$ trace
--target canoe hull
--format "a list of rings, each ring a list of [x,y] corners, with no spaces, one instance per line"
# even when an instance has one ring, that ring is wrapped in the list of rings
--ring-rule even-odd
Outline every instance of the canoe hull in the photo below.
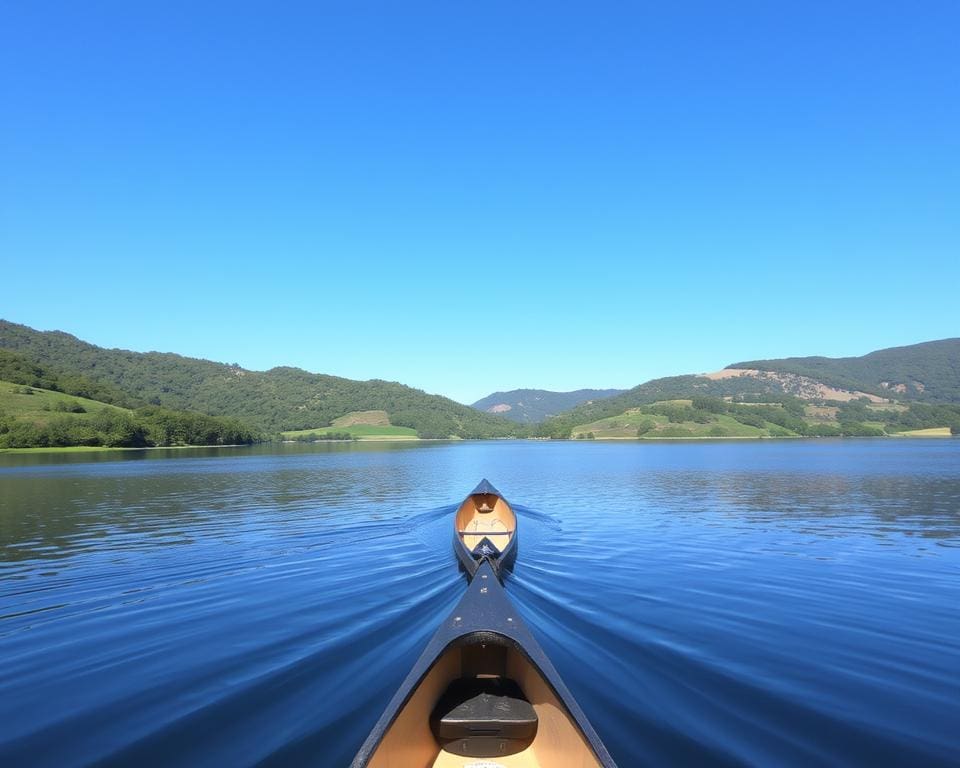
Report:
[[[453,546],[461,568],[471,581],[483,561],[489,562],[498,578],[511,569],[516,560],[518,548],[518,522],[512,508],[500,492],[484,479],[464,500],[459,507],[454,519],[454,529]],[[478,553],[477,548],[482,549],[485,543],[487,552]]]
[[[441,625],[386,708],[352,763],[352,768],[434,768],[463,765],[471,761],[442,750],[429,728],[430,713],[448,683],[463,675],[475,675],[481,678],[502,673],[518,683],[540,718],[539,729],[531,744],[519,752],[493,758],[500,765],[563,768],[616,768],[615,763],[564,683],[509,601],[490,561],[481,562],[464,598]]]

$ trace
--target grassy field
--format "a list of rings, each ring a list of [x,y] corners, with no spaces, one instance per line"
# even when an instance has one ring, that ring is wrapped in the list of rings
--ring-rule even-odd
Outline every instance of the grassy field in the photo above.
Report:
[[[932,428],[913,430],[897,433],[902,436],[909,437],[951,437],[951,430],[947,427],[940,427],[938,428]]]
[[[356,439],[365,440],[394,440],[417,439],[416,429],[391,425],[388,412],[381,410],[351,412],[333,420],[330,427],[282,432],[284,439],[295,439],[307,437],[322,439],[329,433],[348,433]]]
[[[290,432],[283,432],[284,440],[294,440],[305,437],[311,437],[321,441],[328,432],[348,433],[359,440],[417,440],[417,431],[408,427],[396,427],[392,425],[386,411],[352,411],[332,421],[329,427],[317,427],[313,429],[300,429]]]
[[[692,422],[670,423],[666,416],[644,414],[632,409],[622,414],[575,427],[572,436],[593,434],[596,439],[638,439],[637,431],[643,426],[653,425],[641,437],[641,439],[670,439],[685,438],[762,437],[782,433],[782,430],[772,425],[773,429],[764,429],[742,424],[726,414],[716,414],[710,423],[704,424]],[[670,401],[675,404],[689,404],[690,401]]]
[[[391,427],[389,416],[386,411],[380,410],[371,410],[369,411],[360,411],[348,413],[336,419],[331,422],[331,428],[339,429],[345,427],[365,425]]]
[[[329,428],[301,430],[284,432],[282,434],[285,439],[296,439],[300,437],[312,436],[316,439],[323,439],[327,433],[348,433],[360,440],[401,440],[418,439],[416,431],[412,428],[387,425],[356,424],[352,426],[333,426]]]
[[[127,410],[112,405],[51,391],[27,387],[0,380],[0,414],[18,422],[25,421],[41,426],[47,425],[51,419],[65,417],[72,420],[85,421],[93,415],[106,409],[120,411]],[[411,428],[390,425],[386,411],[366,411],[349,413],[337,419],[330,428],[305,430],[283,433],[285,438],[294,439],[302,435],[310,435],[322,440],[328,432],[348,433],[360,440],[408,440],[417,439],[416,431]],[[30,452],[46,452],[107,450],[103,448],[79,447],[75,448],[43,448],[5,449],[5,451]]]
[[[65,416],[85,420],[90,415],[106,409],[121,411],[126,410],[116,406],[47,390],[32,388],[0,380],[0,412],[19,421],[29,421],[39,425],[46,425],[51,418]],[[76,408],[79,406],[84,412],[74,413],[60,408]]]
[[[571,436],[575,439],[682,439],[792,437],[817,434],[836,435],[843,433],[866,436],[950,437],[950,428],[941,427],[895,432],[890,425],[890,411],[904,411],[904,407],[897,404],[884,404],[861,406],[856,419],[851,419],[852,427],[843,425],[844,409],[833,405],[809,404],[804,408],[803,419],[805,426],[801,426],[795,417],[782,420],[794,429],[769,421],[760,421],[767,416],[780,422],[780,412],[787,416],[783,404],[763,403],[737,403],[738,414],[706,409],[690,410],[691,400],[668,400],[629,410],[622,414],[575,426]],[[762,406],[766,411],[752,416],[749,405]],[[697,418],[701,421],[670,422],[670,418]],[[744,424],[736,419],[735,414],[746,421],[754,420],[756,425]]]

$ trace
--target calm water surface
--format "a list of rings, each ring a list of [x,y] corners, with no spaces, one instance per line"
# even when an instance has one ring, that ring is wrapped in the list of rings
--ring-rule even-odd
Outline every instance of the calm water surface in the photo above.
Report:
[[[520,508],[519,560],[507,590],[622,768],[647,765],[960,765],[960,439],[656,444],[496,443],[289,446],[232,450],[0,457],[0,766],[161,765],[238,766],[345,766],[437,625],[465,590],[450,547],[453,507],[484,476]]]

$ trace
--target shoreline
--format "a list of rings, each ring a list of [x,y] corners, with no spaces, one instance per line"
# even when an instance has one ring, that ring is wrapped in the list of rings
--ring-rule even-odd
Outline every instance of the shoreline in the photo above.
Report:
[[[140,451],[175,450],[221,448],[247,448],[252,446],[245,444],[229,444],[227,445],[185,445],[163,446],[127,447],[119,446],[73,446],[0,448],[0,455],[9,454],[44,453],[78,453]]]
[[[275,443],[261,443],[253,445],[290,445],[382,443],[477,442],[500,440],[534,442],[567,442],[581,444],[608,442],[662,443],[699,441],[704,442],[804,440],[844,440],[929,439],[942,440],[960,436],[948,434],[904,434],[878,436],[850,437],[837,436],[823,437],[811,437],[799,435],[775,436],[695,436],[673,437],[599,437],[593,439],[517,438],[433,438],[387,437],[363,438],[355,440],[318,440],[309,442],[286,440]],[[184,450],[193,449],[249,448],[254,446],[245,444],[225,445],[192,445],[129,447],[83,446],[0,448],[0,455],[80,453]]]
[[[776,436],[772,435],[752,436],[694,436],[672,437],[596,437],[592,439],[570,439],[571,442],[629,441],[642,442],[688,441],[692,440],[701,441],[713,440],[720,441],[744,440],[865,440],[902,439],[947,439],[959,436],[948,434],[914,434],[898,433],[894,434],[863,436],[820,436],[788,435]]]

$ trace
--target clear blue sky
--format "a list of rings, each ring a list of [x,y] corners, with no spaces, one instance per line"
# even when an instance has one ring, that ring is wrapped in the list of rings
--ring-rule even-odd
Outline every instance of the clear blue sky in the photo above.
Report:
[[[496,389],[631,386],[655,376],[711,370],[748,358],[811,354],[843,355],[960,334],[960,4],[955,2],[371,3],[38,2],[4,3],[0,15],[0,317],[44,329],[63,329],[102,346],[171,351],[263,369],[282,364],[356,378],[387,378],[469,402]]]

